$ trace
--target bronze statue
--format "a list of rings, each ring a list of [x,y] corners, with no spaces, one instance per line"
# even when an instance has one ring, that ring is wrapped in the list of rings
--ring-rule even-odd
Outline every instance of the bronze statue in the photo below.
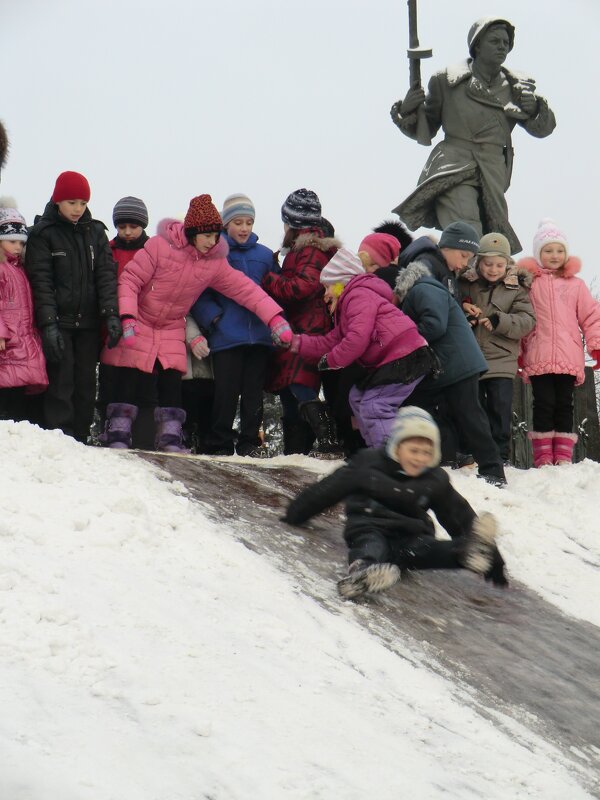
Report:
[[[552,133],[556,124],[554,115],[545,99],[537,94],[534,79],[502,67],[507,55],[513,49],[515,28],[507,19],[488,17],[479,20],[471,27],[467,40],[470,56],[466,61],[433,75],[429,83],[427,96],[420,86],[411,86],[405,98],[392,106],[391,117],[404,134],[416,140],[418,114],[424,110],[431,138],[442,128],[446,137],[433,148],[420,176],[417,187],[394,211],[412,231],[421,226],[443,229],[456,220],[468,222],[481,234],[492,231],[501,232],[509,239],[513,254],[523,249],[509,222],[505,193],[510,185],[513,157],[511,133],[517,123],[535,137],[543,138]]]

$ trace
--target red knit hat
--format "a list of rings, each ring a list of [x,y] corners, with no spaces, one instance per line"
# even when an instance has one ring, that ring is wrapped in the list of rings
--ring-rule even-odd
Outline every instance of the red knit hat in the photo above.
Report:
[[[373,233],[368,235],[363,239],[358,248],[358,252],[366,252],[377,266],[382,267],[387,266],[398,257],[401,248],[400,243],[397,238],[389,234],[381,233]]]
[[[222,232],[222,219],[209,194],[202,194],[192,199],[184,220],[184,228],[187,234],[192,235],[199,233]]]
[[[67,171],[60,174],[57,178],[51,200],[56,203],[66,200],[82,200],[89,201],[91,194],[90,186],[86,178],[82,174],[71,171]]]

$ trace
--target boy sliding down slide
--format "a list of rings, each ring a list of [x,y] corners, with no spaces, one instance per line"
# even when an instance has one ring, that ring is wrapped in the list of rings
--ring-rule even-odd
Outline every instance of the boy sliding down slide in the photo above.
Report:
[[[344,536],[348,549],[348,576],[337,582],[341,597],[354,598],[368,592],[381,592],[392,587],[400,578],[402,569],[467,569],[482,574],[496,586],[508,586],[503,560],[495,544],[496,520],[488,512],[478,517],[467,501],[452,486],[446,472],[440,466],[440,441],[439,430],[429,413],[417,407],[409,406],[400,408],[385,447],[360,451],[344,466],[301,492],[289,505],[283,521],[298,525],[343,499],[347,500]],[[436,539],[433,520],[428,513],[429,508],[434,512],[440,524],[452,538],[449,542]]]

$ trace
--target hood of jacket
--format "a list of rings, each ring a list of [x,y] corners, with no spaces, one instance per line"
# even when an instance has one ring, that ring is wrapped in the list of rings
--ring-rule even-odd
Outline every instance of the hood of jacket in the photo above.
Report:
[[[409,265],[413,260],[417,259],[420,254],[424,252],[430,252],[435,254],[439,257],[442,257],[437,246],[429,236],[421,236],[415,240],[403,250],[401,251],[398,263],[401,268]]]
[[[308,230],[301,233],[294,241],[291,248],[292,251],[298,251],[305,247],[313,247],[327,253],[331,249],[338,249],[342,246],[340,241],[334,237],[325,237],[320,230]]]
[[[423,263],[417,260],[412,262],[409,266],[399,272],[394,291],[394,293],[398,298],[401,305],[410,290],[419,279],[428,278],[439,284],[433,277],[429,268]]]
[[[509,267],[503,279],[497,282],[503,284],[508,288],[518,288],[520,285],[526,288],[530,288],[533,281],[533,276],[530,271],[521,266],[518,265]],[[464,272],[459,274],[459,278],[472,283],[480,280],[489,283],[480,273],[475,266],[467,268]]]
[[[532,279],[540,276],[544,273],[550,273],[554,271],[546,270],[532,257],[527,257],[517,261],[517,267],[525,270],[532,274]],[[563,267],[558,273],[562,277],[567,278],[572,277],[579,273],[582,267],[581,261],[578,257],[570,256]]]
[[[229,252],[229,247],[225,237],[221,235],[218,241],[204,257],[188,240],[185,234],[184,226],[182,222],[178,220],[170,218],[165,218],[158,223],[157,228],[157,235],[164,239],[173,247],[177,249],[183,249],[187,248],[196,253],[199,258],[216,259],[226,258]]]

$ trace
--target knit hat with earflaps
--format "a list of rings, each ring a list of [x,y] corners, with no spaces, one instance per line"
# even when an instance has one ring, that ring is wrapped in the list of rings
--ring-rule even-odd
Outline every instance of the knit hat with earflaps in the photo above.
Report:
[[[542,248],[546,245],[556,243],[560,244],[564,246],[567,259],[569,255],[569,250],[568,241],[565,234],[558,227],[554,220],[547,218],[540,221],[538,228],[534,236],[533,245],[533,254],[536,261],[540,264],[540,255]]]
[[[325,266],[322,270],[320,276],[320,282],[326,286],[338,283],[347,284],[354,276],[366,274],[362,263],[357,255],[344,248],[340,248]]]
[[[12,198],[4,197],[0,199],[0,240],[15,241],[27,242],[28,231],[25,219],[16,207],[16,201]]]
[[[399,408],[386,444],[386,451],[389,457],[396,460],[396,449],[401,442],[411,438],[423,438],[432,441],[434,453],[429,467],[437,467],[441,460],[441,449],[439,428],[428,412],[416,406],[408,406]]]

